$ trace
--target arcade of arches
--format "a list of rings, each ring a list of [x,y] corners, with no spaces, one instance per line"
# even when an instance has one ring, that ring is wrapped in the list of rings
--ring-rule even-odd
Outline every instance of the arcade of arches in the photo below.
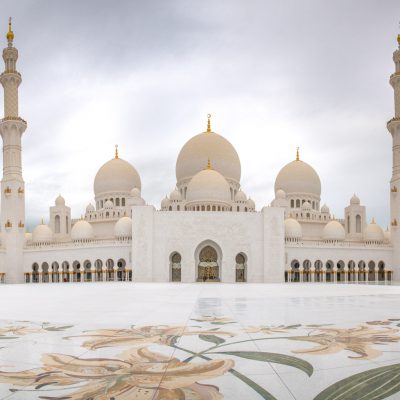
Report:
[[[108,281],[132,281],[132,270],[127,268],[125,259],[120,259],[116,262],[112,259],[108,259],[104,262],[98,259],[93,262],[87,260],[83,262],[75,261],[71,263],[64,261],[60,264],[56,261],[51,263],[44,262],[40,265],[36,262],[32,264],[32,271],[24,274],[26,283],[73,282],[85,282]]]
[[[392,280],[392,271],[388,269],[383,261],[369,261],[368,263],[362,260],[357,262],[351,260],[346,264],[342,259],[335,264],[332,260],[328,260],[325,264],[320,260],[313,262],[306,260],[302,264],[295,259],[290,262],[290,268],[285,273],[285,282],[341,282],[345,283],[356,282],[386,282]]]

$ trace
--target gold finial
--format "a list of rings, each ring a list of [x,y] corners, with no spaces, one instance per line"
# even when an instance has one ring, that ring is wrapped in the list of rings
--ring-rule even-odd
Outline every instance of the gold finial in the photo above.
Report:
[[[210,133],[211,131],[211,126],[210,122],[211,114],[208,114],[207,116],[208,120],[207,125],[207,132]]]
[[[6,37],[8,41],[12,41],[14,38],[14,34],[12,30],[12,19],[13,18],[9,17],[9,29],[7,33]]]
[[[296,147],[296,161],[299,161],[299,147]]]
[[[118,144],[116,144],[115,147],[115,159],[118,159]]]
[[[210,158],[208,158],[207,169],[210,170],[212,169],[212,165],[211,164]]]

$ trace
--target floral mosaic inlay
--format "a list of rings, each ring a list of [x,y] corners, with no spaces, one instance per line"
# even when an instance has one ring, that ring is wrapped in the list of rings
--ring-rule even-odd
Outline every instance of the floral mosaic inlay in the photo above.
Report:
[[[199,316],[191,319],[189,325],[154,325],[132,326],[121,329],[101,329],[77,332],[72,325],[38,324],[25,321],[3,323],[0,327],[0,382],[8,387],[9,393],[25,393],[27,398],[47,399],[96,400],[167,400],[171,399],[206,400],[227,398],[219,383],[221,378],[228,377],[250,389],[255,398],[276,400],[267,382],[262,383],[246,372],[246,368],[259,365],[280,365],[302,375],[306,379],[312,379],[315,372],[314,360],[335,354],[344,356],[356,365],[366,360],[378,360],[389,347],[400,343],[400,318],[377,321],[367,321],[356,326],[338,327],[329,324],[313,325],[274,325],[242,326],[233,319],[226,316]],[[400,362],[389,365],[376,364],[338,381],[333,381],[315,396],[313,400],[341,400],[361,398],[368,400],[386,398],[397,393],[400,397]],[[79,356],[65,353],[42,353],[38,361],[40,366],[22,369],[3,360],[1,343],[22,340],[32,340],[33,346],[37,338],[46,335],[66,346],[74,344],[81,349]],[[263,343],[263,349],[269,347],[269,351],[262,351],[255,347],[242,347],[253,343]],[[285,352],[276,352],[274,343],[285,343]],[[300,342],[307,343],[309,347],[299,346]]]

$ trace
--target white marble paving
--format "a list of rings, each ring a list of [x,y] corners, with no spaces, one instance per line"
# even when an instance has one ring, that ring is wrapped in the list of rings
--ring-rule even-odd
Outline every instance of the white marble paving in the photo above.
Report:
[[[320,284],[143,284],[116,282],[112,283],[6,285],[0,286],[0,301],[3,306],[0,313],[0,399],[38,399],[42,398],[96,400],[161,400],[167,393],[170,399],[226,399],[313,400],[321,392],[339,381],[356,374],[373,373],[377,368],[386,367],[400,370],[400,286]],[[107,391],[88,394],[102,379],[92,377],[90,373],[103,374],[102,362],[119,366],[107,372]],[[111,377],[120,368],[123,373],[130,391],[115,386]],[[136,382],[137,368],[143,368],[150,362],[155,372],[150,383],[147,369],[140,376],[146,381]],[[36,382],[21,379],[22,374],[29,375],[32,370],[40,379]],[[400,392],[388,392],[387,399],[400,399]],[[61,355],[62,361],[50,359],[45,355]],[[78,376],[73,383],[68,381],[71,371]],[[151,356],[137,353],[138,349],[151,352]],[[55,381],[42,381],[47,373]],[[153,357],[143,364],[139,357]],[[339,400],[357,399],[353,395]]]

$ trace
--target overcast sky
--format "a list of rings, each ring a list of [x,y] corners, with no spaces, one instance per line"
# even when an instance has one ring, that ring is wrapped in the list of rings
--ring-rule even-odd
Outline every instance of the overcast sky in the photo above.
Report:
[[[114,155],[114,144],[119,143],[120,157],[132,163],[141,175],[143,198],[158,208],[162,198],[174,188],[176,158],[183,144],[194,135],[205,130],[207,113],[212,113],[212,130],[225,136],[235,147],[242,161],[242,189],[255,200],[258,209],[272,201],[274,181],[280,169],[295,158],[296,145],[300,147],[300,158],[315,167],[322,181],[322,203],[326,202],[336,216],[340,217],[354,192],[367,207],[368,220],[374,216],[385,229],[389,221],[389,183],[391,172],[391,138],[385,124],[393,115],[393,92],[387,80],[394,69],[392,54],[396,47],[400,6],[399,0],[271,1],[242,0],[154,1],[19,0],[2,4],[3,43],[5,47],[8,15],[13,17],[14,43],[19,51],[18,70],[22,73],[23,81],[20,87],[20,115],[29,122],[23,138],[23,172],[26,183],[27,221],[30,230],[43,217],[48,221],[48,208],[60,192],[72,208],[72,217],[79,217],[93,198],[93,182],[97,170]]]

